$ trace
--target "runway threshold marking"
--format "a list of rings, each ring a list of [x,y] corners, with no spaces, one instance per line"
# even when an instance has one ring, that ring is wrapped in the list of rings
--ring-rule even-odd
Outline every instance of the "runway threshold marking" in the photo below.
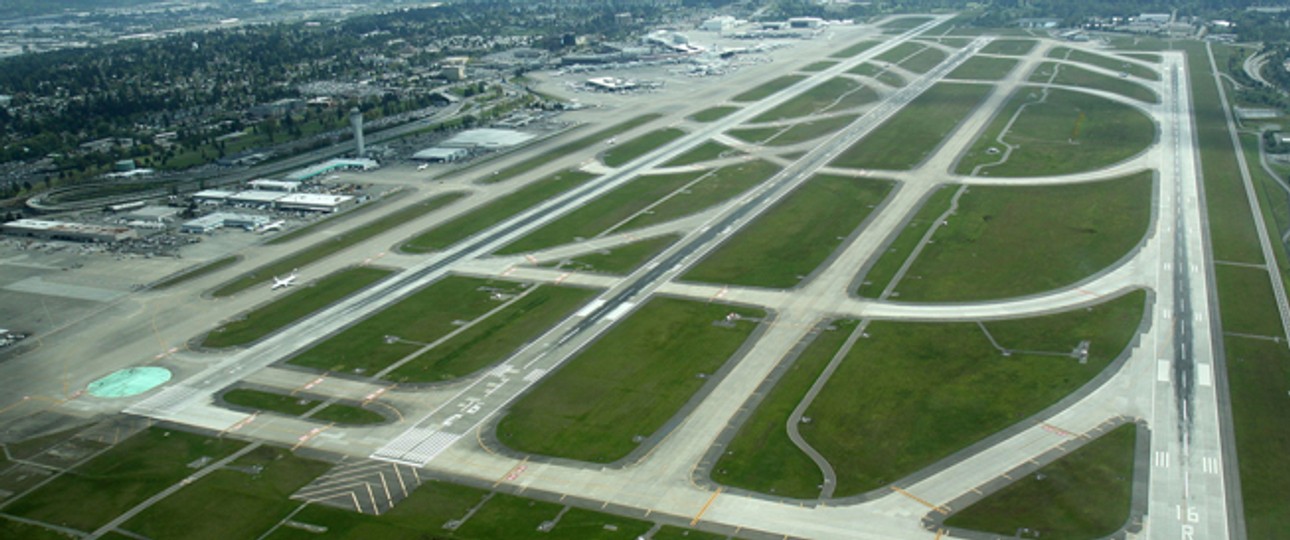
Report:
[[[1042,429],[1061,436],[1069,438],[1074,438],[1078,436],[1074,433],[1069,431],[1058,427],[1048,423],[1041,424]]]
[[[690,524],[691,527],[695,526],[721,493],[723,491],[723,487],[718,487],[712,494],[699,511],[691,521]]]
[[[492,487],[495,488],[506,481],[512,481],[519,477],[527,468],[528,457],[527,456],[494,483]]]
[[[948,514],[948,511],[942,507],[931,503],[897,486],[891,486],[891,489],[895,492],[905,496],[915,501],[920,503],[937,512],[943,514]]]

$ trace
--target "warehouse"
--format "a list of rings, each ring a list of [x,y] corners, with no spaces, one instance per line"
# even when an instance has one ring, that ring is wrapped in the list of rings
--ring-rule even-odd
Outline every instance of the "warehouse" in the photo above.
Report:
[[[282,197],[276,201],[278,208],[282,210],[297,210],[319,212],[334,212],[354,201],[354,197],[350,196],[306,193],[296,193]]]
[[[30,219],[21,219],[3,224],[3,231],[12,236],[35,238],[49,240],[61,240],[83,242],[114,242],[137,237],[137,232],[130,228],[117,226],[103,226],[88,224]]]
[[[129,222],[160,223],[170,222],[180,211],[178,208],[163,206],[146,206],[121,214],[121,220]]]
[[[237,227],[252,230],[262,226],[270,222],[269,218],[263,216],[219,212],[188,221],[182,224],[180,228],[181,232],[193,234],[206,234],[225,227]]]
[[[365,171],[378,168],[379,164],[375,161],[370,159],[334,159],[299,170],[287,175],[286,180],[291,181],[303,182],[331,172],[343,170],[356,170]]]
[[[230,195],[227,199],[227,203],[241,206],[261,208],[269,208],[273,206],[276,201],[288,195],[282,192],[264,191],[242,191]]]
[[[464,131],[442,143],[442,147],[463,148],[469,149],[474,148],[493,149],[510,147],[522,144],[534,138],[533,135],[517,131],[502,129],[483,128]]]
[[[432,147],[420,151],[413,155],[412,159],[417,161],[434,162],[452,162],[461,160],[469,156],[469,152],[465,149],[461,148],[454,148]]]
[[[271,191],[285,192],[290,193],[298,191],[300,184],[298,181],[284,181],[265,179],[257,179],[248,182],[248,187],[254,190]]]
[[[202,204],[211,204],[216,205],[225,203],[229,197],[233,195],[234,192],[222,190],[204,190],[193,194],[192,197],[193,201]]]

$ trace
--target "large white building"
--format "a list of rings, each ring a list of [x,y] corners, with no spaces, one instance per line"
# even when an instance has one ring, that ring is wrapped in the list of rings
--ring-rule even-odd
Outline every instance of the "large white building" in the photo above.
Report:
[[[138,237],[137,232],[130,228],[118,226],[104,226],[89,224],[31,219],[21,219],[3,224],[3,231],[7,234],[13,236],[35,238],[49,240],[61,240],[83,242],[113,242]]]
[[[353,203],[355,197],[339,195],[304,193],[292,193],[281,198],[276,201],[277,208],[284,210],[297,210],[321,212],[334,212],[347,205]]]
[[[251,230],[264,225],[270,222],[269,217],[254,215],[219,212],[191,220],[182,224],[180,228],[182,232],[194,234],[206,234],[225,227],[237,227]]]

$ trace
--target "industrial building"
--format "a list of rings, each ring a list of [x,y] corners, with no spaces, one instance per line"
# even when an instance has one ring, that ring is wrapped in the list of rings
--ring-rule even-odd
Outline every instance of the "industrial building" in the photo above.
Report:
[[[252,191],[241,191],[231,195],[226,199],[229,204],[266,208],[272,207],[277,200],[287,195],[283,192],[261,191]]]
[[[138,237],[137,232],[130,228],[118,226],[104,226],[88,224],[30,219],[21,219],[3,224],[3,232],[12,236],[35,238],[47,240],[60,240],[82,242],[114,242]]]
[[[339,195],[304,193],[293,193],[276,200],[277,207],[282,210],[298,210],[320,212],[334,212],[347,205],[353,203],[355,197]]]
[[[412,159],[417,161],[434,162],[452,162],[464,159],[469,156],[469,152],[465,149],[461,148],[430,147],[422,150],[413,155]]]
[[[370,159],[333,159],[325,162],[296,171],[286,176],[286,181],[304,182],[322,175],[341,170],[356,170],[365,171],[378,168],[379,164],[375,161]]]
[[[587,79],[586,84],[591,88],[596,90],[612,92],[621,92],[628,91],[638,88],[637,84],[633,82],[613,77],[596,77]]]
[[[285,181],[265,179],[258,179],[248,182],[248,187],[255,190],[286,192],[290,193],[298,191],[301,182],[293,181]]]
[[[216,205],[225,203],[230,196],[234,194],[234,192],[222,190],[212,190],[200,191],[192,195],[192,199],[199,204],[214,204]]]
[[[509,147],[522,144],[534,138],[533,135],[513,130],[485,128],[464,131],[441,143],[443,147],[472,149],[470,148],[495,149]]]
[[[270,222],[269,218],[264,216],[218,212],[183,223],[180,228],[181,232],[193,234],[206,234],[225,227],[238,227],[250,230],[260,227]]]
[[[164,206],[148,206],[136,209],[121,214],[120,218],[125,221],[130,222],[159,223],[169,222],[180,212],[179,208]]]

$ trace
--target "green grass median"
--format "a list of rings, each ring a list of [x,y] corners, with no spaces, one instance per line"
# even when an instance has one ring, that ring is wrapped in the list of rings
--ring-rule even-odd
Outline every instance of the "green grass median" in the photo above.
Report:
[[[439,280],[302,352],[289,360],[290,364],[322,370],[371,375],[452,331],[461,325],[477,318],[499,305],[507,295],[519,294],[524,287],[518,283],[453,276]]]
[[[1150,223],[1153,179],[1151,171],[1136,175],[1093,183],[1037,187],[972,187],[961,198],[956,214],[948,218],[948,225],[939,228],[897,287],[895,300],[915,302],[962,302],[1024,296],[1069,286],[1113,265],[1143,240]]]
[[[736,233],[683,276],[684,280],[775,288],[788,288],[798,284],[836,251],[892,189],[893,182],[828,175],[819,175],[809,180],[765,213]]]
[[[944,522],[946,526],[1012,536],[1022,529],[1047,540],[1075,540],[1107,537],[1125,525],[1129,519],[1133,480],[1136,428],[1133,424],[1121,426],[968,507],[955,513]]]
[[[420,254],[444,249],[526,210],[596,178],[593,174],[570,170],[554,174],[492,201],[482,206],[416,236],[399,246],[400,250],[409,253]]]
[[[842,497],[881,488],[1046,408],[1090,381],[1127,347],[1143,319],[1146,295],[1140,290],[1095,306],[1043,317],[985,323],[1003,347],[1025,347],[1055,354],[1069,353],[1085,339],[1090,343],[1087,362],[1066,356],[1032,354],[1016,350],[1006,356],[993,347],[978,324],[873,322],[866,331],[869,336],[857,342],[805,414],[812,420],[800,427],[803,437],[830,462],[838,476],[836,496]]]
[[[1136,108],[1096,96],[1068,90],[1023,87],[1016,91],[983,134],[963,156],[956,169],[961,174],[971,174],[980,165],[978,174],[999,177],[1029,177],[1067,174],[1090,171],[1116,164],[1144,152],[1156,141],[1156,127],[1151,118]],[[1002,139],[1015,147],[1005,158],[1003,145],[997,141],[1005,128]],[[1017,111],[1016,120],[1008,126]]]
[[[258,307],[245,315],[214,330],[203,338],[201,347],[218,348],[243,345],[253,342],[370,285],[390,275],[393,271],[369,267],[353,267],[336,272],[322,278],[315,283],[303,285],[290,291],[268,304]]]
[[[496,254],[513,254],[533,251],[574,242],[580,239],[590,238],[607,231],[660,199],[705,175],[709,171],[693,171],[674,174],[641,176],[560,218],[497,250]]]
[[[602,160],[607,166],[614,167],[622,166],[685,135],[685,131],[675,128],[665,128],[644,134],[631,140],[618,144],[602,154]]]
[[[266,411],[290,416],[299,417],[324,403],[321,399],[295,396],[274,392],[244,388],[237,388],[223,393],[222,399],[230,404],[260,411]],[[309,418],[317,421],[348,425],[366,425],[384,422],[386,418],[380,414],[355,405],[340,403],[333,403],[319,410]]]
[[[712,469],[712,479],[723,484],[777,496],[806,499],[818,498],[821,492],[822,474],[818,466],[791,441],[786,430],[787,419],[856,327],[855,320],[841,320],[825,326],[783,375],[738,431]]]
[[[543,380],[513,404],[496,429],[501,442],[519,451],[607,464],[626,456],[648,437],[656,433],[745,342],[758,324],[751,320],[727,321],[727,315],[734,312],[746,318],[763,318],[763,311],[663,297],[654,298]]]
[[[596,290],[542,285],[532,290],[516,301],[488,317],[479,321],[461,333],[416,357],[390,373],[387,378],[399,382],[437,382],[459,379],[501,362],[524,345],[531,342],[598,294]]]
[[[866,137],[848,149],[832,162],[833,166],[856,168],[895,170],[911,169],[928,158],[941,141],[981,103],[991,91],[990,87],[980,85],[945,83],[939,83],[917,97]]]

